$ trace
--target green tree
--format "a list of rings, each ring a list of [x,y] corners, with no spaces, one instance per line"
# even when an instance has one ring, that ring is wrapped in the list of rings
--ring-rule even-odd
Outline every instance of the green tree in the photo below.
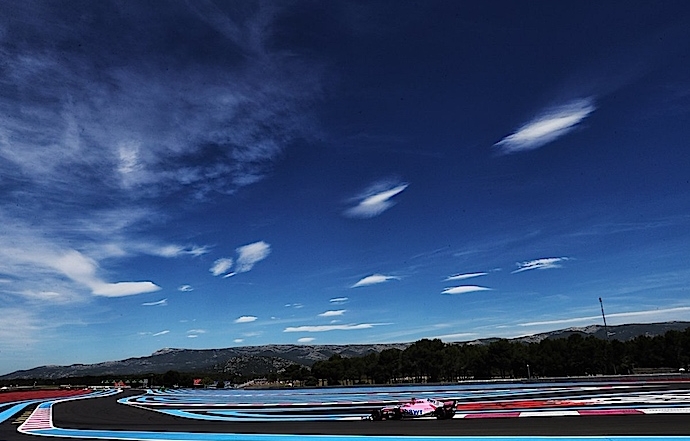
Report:
[[[312,367],[312,371],[315,377],[321,379],[325,379],[328,385],[339,385],[344,378],[345,368],[343,358],[337,354],[333,354],[328,360],[316,362]]]
[[[162,377],[161,381],[163,386],[168,387],[168,388],[180,385],[181,376],[179,372],[174,370],[168,370]]]
[[[488,362],[490,363],[491,367],[497,369],[501,378],[512,375],[511,367],[513,360],[513,345],[508,340],[500,339],[489,344],[488,349]]]
[[[435,382],[439,380],[445,344],[439,339],[423,339],[414,343],[404,350],[402,356],[402,363],[404,372],[412,377],[418,382],[423,378],[427,381]]]
[[[378,355],[377,363],[374,369],[373,375],[375,383],[382,384],[389,383],[394,379],[402,377],[402,351],[396,348],[392,348],[381,351]]]

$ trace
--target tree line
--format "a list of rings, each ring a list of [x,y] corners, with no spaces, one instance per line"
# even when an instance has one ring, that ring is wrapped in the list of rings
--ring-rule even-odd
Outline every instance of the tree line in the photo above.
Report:
[[[312,376],[326,381],[328,385],[369,383],[382,384],[401,382],[449,382],[498,378],[523,378],[579,376],[613,374],[628,374],[666,370],[687,369],[690,362],[690,327],[683,331],[668,331],[664,335],[652,337],[640,336],[628,341],[608,340],[574,334],[567,338],[545,339],[537,343],[528,343],[499,339],[488,344],[444,343],[438,339],[421,339],[403,350],[389,349],[361,357],[347,358],[336,355],[325,361],[316,362],[311,369]]]
[[[221,372],[216,370],[189,372],[182,372],[175,370],[169,370],[163,373],[122,374],[92,375],[57,378],[29,378],[5,380],[0,380],[0,386],[16,386],[26,388],[35,387],[84,386],[112,386],[116,383],[122,382],[127,386],[134,388],[172,388],[213,387],[222,388],[228,385],[241,384],[260,377],[269,384],[281,382],[285,384],[296,382],[298,386],[318,386],[318,380],[312,376],[310,368],[302,365],[292,364],[279,373],[272,373],[249,375]],[[200,383],[194,383],[200,379]]]

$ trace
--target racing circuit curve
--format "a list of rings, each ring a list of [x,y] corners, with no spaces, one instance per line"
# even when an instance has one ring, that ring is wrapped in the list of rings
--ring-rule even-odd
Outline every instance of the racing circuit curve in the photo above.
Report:
[[[19,428],[11,418],[0,425],[0,439],[4,441],[27,441],[29,435],[59,436],[76,439],[199,440],[209,441],[232,440],[274,440],[277,434],[293,434],[295,438],[317,441],[336,438],[340,441],[352,439],[391,437],[418,440],[441,436],[447,439],[476,439],[489,436],[512,440],[516,437],[572,439],[620,439],[633,440],[643,436],[646,441],[674,436],[677,440],[690,441],[690,384],[686,382],[649,383],[583,383],[490,385],[384,388],[356,388],[274,391],[205,390],[199,391],[128,391],[110,396],[100,393],[84,399],[49,401],[37,405]],[[361,421],[375,408],[406,401],[415,396],[457,400],[456,418],[445,420]]]

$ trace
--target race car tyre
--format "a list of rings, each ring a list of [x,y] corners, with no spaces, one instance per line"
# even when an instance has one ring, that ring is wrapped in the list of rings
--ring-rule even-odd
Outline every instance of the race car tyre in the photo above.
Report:
[[[401,420],[402,418],[402,413],[400,409],[396,408],[395,410],[394,408],[393,414],[390,418],[390,419],[395,420]]]
[[[378,410],[374,410],[371,415],[371,419],[374,421],[381,421],[383,418],[382,412],[381,411],[377,409]]]
[[[446,409],[447,417],[449,419],[453,419],[455,415],[457,410],[457,406],[456,401],[452,401],[452,403],[451,401]]]
[[[436,418],[440,420],[448,418],[447,417],[447,413],[445,408],[441,407],[440,407],[435,410]]]

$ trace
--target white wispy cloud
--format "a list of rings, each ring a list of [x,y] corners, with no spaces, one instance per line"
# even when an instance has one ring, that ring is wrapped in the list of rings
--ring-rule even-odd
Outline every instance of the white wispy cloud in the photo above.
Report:
[[[335,305],[347,303],[349,300],[349,298],[347,297],[338,297],[336,298],[332,298],[328,301],[331,303]]]
[[[186,285],[182,285],[177,288],[179,292],[189,292],[193,291],[193,287],[191,285],[185,284]]]
[[[94,295],[106,297],[119,297],[154,292],[162,289],[151,281],[125,282],[108,283],[97,277],[96,272],[98,266],[97,262],[90,258],[75,250],[70,250],[59,256],[50,262],[50,266],[54,268],[71,279],[90,288]]]
[[[483,276],[489,274],[485,272],[478,272],[476,273],[469,273],[453,275],[446,278],[445,281],[453,281],[462,280]]]
[[[304,305],[300,303],[287,303],[289,304],[285,304],[284,306],[289,308],[300,309],[304,307]]]
[[[191,338],[195,338],[202,334],[205,334],[207,331],[203,329],[191,329],[187,331],[187,337]]]
[[[134,143],[130,142],[121,143],[118,147],[118,154],[117,171],[122,174],[125,181],[125,185],[127,185],[127,175],[132,174],[142,169],[142,166],[140,160],[139,150],[140,146],[138,143]]]
[[[690,307],[676,307],[672,308],[664,308],[648,310],[616,313],[607,313],[606,316],[608,324],[622,324],[627,323],[629,319],[633,318],[638,319],[643,318],[649,321],[660,321],[687,320],[690,315]],[[593,315],[589,316],[579,317],[521,323],[517,326],[527,327],[564,325],[571,324],[592,324],[592,322],[598,323],[603,320],[601,315]]]
[[[255,316],[242,316],[234,320],[234,323],[249,323],[257,320],[257,317]]]
[[[18,293],[23,299],[28,300],[34,303],[38,303],[54,305],[64,305],[72,303],[76,303],[85,300],[80,296],[70,291],[71,290],[61,291],[63,290],[57,291],[43,290],[39,291],[29,290],[25,290]]]
[[[340,331],[360,330],[373,328],[375,326],[385,325],[383,324],[362,323],[360,324],[353,324],[331,325],[319,325],[311,326],[307,325],[303,326],[289,327],[285,328],[283,332],[317,332]]]
[[[2,192],[0,203],[0,272],[13,286],[0,289],[1,303],[33,308],[39,322],[42,315],[48,321],[52,313],[35,305],[42,302],[58,307],[90,302],[94,296],[117,297],[149,293],[162,289],[156,284],[155,265],[136,268],[153,272],[133,279],[123,270],[140,254],[166,258],[208,254],[208,246],[167,244],[163,225],[173,223],[178,214],[214,194],[230,194],[265,177],[284,148],[294,139],[313,138],[315,117],[311,104],[320,99],[323,70],[304,58],[291,56],[273,44],[273,24],[288,8],[275,5],[252,8],[216,8],[211,3],[193,2],[174,8],[157,8],[158,23],[173,23],[192,32],[218,32],[212,47],[219,49],[204,67],[193,60],[209,45],[195,38],[185,40],[190,46],[181,52],[164,27],[151,27],[142,18],[152,11],[151,6],[132,3],[126,7],[128,14],[115,14],[118,27],[129,29],[141,37],[134,51],[113,51],[108,31],[97,24],[104,10],[94,4],[85,4],[80,12],[92,18],[74,26],[62,26],[71,14],[64,8],[46,4],[27,4],[0,18],[0,82],[4,90],[28,91],[32,93],[0,94],[0,109],[23,109],[4,113],[0,123],[0,172]],[[6,32],[11,21],[19,22],[26,38],[19,41]],[[63,50],[70,42],[88,40],[88,48]],[[173,52],[180,65],[171,70],[169,60]],[[242,263],[246,269],[253,264],[251,258]]]
[[[310,343],[314,341],[316,339],[312,337],[302,337],[304,338],[300,338],[296,341],[299,343]]]
[[[158,246],[144,245],[138,244],[140,245],[132,245],[131,248],[138,249],[148,254],[161,256],[162,257],[176,257],[185,255],[189,255],[196,257],[206,254],[210,252],[210,248],[206,246],[198,246],[194,245],[190,246],[170,245]]]
[[[393,206],[395,203],[391,199],[406,189],[409,184],[403,183],[379,182],[369,187],[361,194],[355,198],[356,204],[345,211],[345,215],[356,218],[369,218],[377,216]]]
[[[421,325],[413,324],[409,327],[395,326],[389,331],[382,330],[376,334],[376,342],[379,343],[383,342],[392,343],[403,341],[419,340],[421,338],[435,338],[430,336],[438,335],[441,329],[446,329],[451,328],[455,329],[459,326],[466,327],[466,321],[460,324],[456,323],[446,323],[442,323],[420,324]]]
[[[318,314],[319,317],[327,317],[342,316],[347,310],[342,309],[344,310],[331,310]]]
[[[271,250],[270,244],[263,241],[258,241],[235,249],[238,255],[236,261],[231,258],[223,258],[217,259],[209,270],[214,276],[223,276],[223,278],[228,278],[240,273],[248,272],[253,268],[255,264],[266,258],[270,254]],[[235,268],[233,272],[230,271],[234,264]]]
[[[543,258],[517,263],[518,268],[511,273],[517,273],[525,271],[540,269],[547,269],[558,268],[562,267],[561,263],[570,259],[567,257],[557,257],[553,258]]]
[[[234,262],[232,258],[218,258],[209,270],[214,276],[224,275],[231,269]]]
[[[12,308],[0,308],[0,351],[6,351],[10,349],[20,348],[32,345],[40,340],[44,329],[44,322],[39,314],[34,311],[30,311],[25,308]]]
[[[165,306],[168,304],[167,299],[168,298],[163,299],[158,301],[142,303],[142,306]]]
[[[104,176],[100,183],[134,195],[155,195],[185,187],[195,190],[200,197],[212,190],[228,193],[264,178],[270,164],[291,140],[301,136],[310,137],[311,118],[308,104],[320,96],[320,69],[284,56],[268,40],[273,35],[267,31],[281,7],[262,7],[240,18],[214,8],[214,13],[198,14],[199,5],[189,4],[183,8],[159,12],[160,21],[171,20],[189,27],[242,29],[241,33],[218,32],[225,37],[214,40],[214,47],[226,47],[228,55],[238,50],[246,55],[236,69],[224,69],[224,75],[216,75],[215,68],[201,69],[196,65],[168,71],[165,50],[174,50],[174,43],[167,47],[157,44],[166,34],[141,24],[135,17],[126,24],[142,31],[142,42],[157,46],[143,67],[140,63],[125,63],[121,56],[109,50],[111,42],[98,28],[45,26],[50,17],[60,21],[66,18],[63,11],[49,7],[26,7],[22,21],[25,31],[36,38],[50,36],[58,44],[89,35],[90,51],[60,51],[48,45],[17,48],[4,45],[3,60],[9,72],[2,74],[2,82],[20,90],[31,86],[36,94],[22,98],[25,111],[10,115],[3,121],[5,138],[14,151],[0,151],[32,176],[53,176],[70,163],[81,168],[82,172],[65,178],[92,183],[90,174]],[[45,146],[59,146],[61,155],[47,154]],[[167,119],[155,119],[161,108],[166,108]],[[86,6],[84,12],[98,16],[98,12]],[[150,11],[143,5],[133,16]],[[226,66],[227,59],[219,56],[218,65]],[[13,97],[5,95],[1,100],[10,102]]]
[[[466,332],[464,333],[444,334],[431,337],[429,338],[434,339],[439,339],[445,341],[452,341],[465,340],[477,337],[479,335],[476,333]]]
[[[244,341],[244,339],[240,338],[236,338],[238,339],[234,339],[233,342],[236,343],[243,343]]]
[[[98,296],[109,297],[119,297],[135,295],[153,292],[160,290],[161,288],[152,282],[146,281],[142,281],[140,282],[127,282],[105,283],[99,283],[93,286],[93,294]]]
[[[152,334],[152,336],[159,336],[167,334],[171,331],[168,330],[165,330]]]
[[[548,109],[540,115],[521,127],[514,133],[506,137],[494,145],[503,153],[513,153],[535,149],[553,141],[571,131],[583,120],[594,111],[595,107],[591,98],[572,101],[564,105]]]
[[[238,254],[236,269],[237,274],[250,271],[256,263],[266,258],[271,253],[271,248],[269,244],[263,241],[260,241],[239,247],[236,250]]]
[[[351,286],[351,288],[366,286],[383,283],[392,280],[398,280],[400,277],[378,274],[374,274],[363,278]]]
[[[481,286],[473,285],[466,285],[462,286],[451,287],[447,288],[442,291],[442,294],[464,294],[474,292],[491,290],[491,288]]]
[[[84,301],[84,296],[78,293],[88,289],[92,295],[107,297],[120,297],[154,292],[160,290],[159,286],[150,281],[118,282],[113,283],[105,281],[99,276],[100,266],[98,261],[76,250],[58,247],[52,243],[41,240],[29,241],[19,250],[16,243],[29,240],[26,236],[19,235],[15,241],[0,247],[0,272],[17,274],[16,285],[26,287],[15,293],[22,293],[35,298],[37,293],[44,293],[44,299],[56,303],[66,303]],[[52,287],[48,290],[39,288],[47,281]],[[25,277],[27,271],[35,276],[32,278]],[[2,242],[2,235],[0,231],[0,245]],[[67,284],[66,279],[72,282]]]

